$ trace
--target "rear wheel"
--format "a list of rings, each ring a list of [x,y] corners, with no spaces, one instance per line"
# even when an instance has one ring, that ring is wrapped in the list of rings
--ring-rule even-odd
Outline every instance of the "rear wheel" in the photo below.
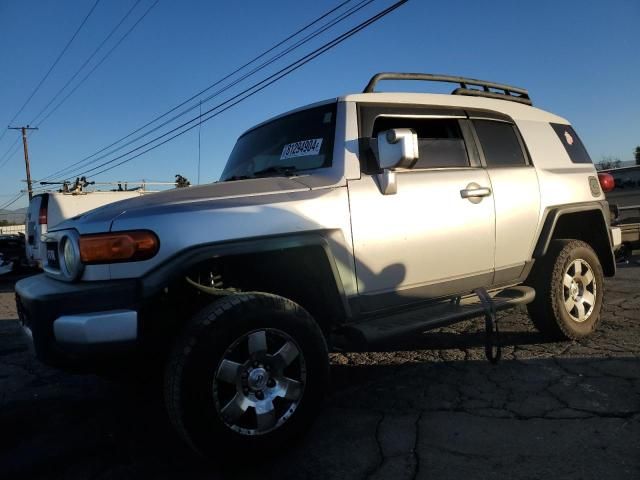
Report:
[[[579,339],[587,336],[595,330],[599,322],[604,290],[604,277],[601,265],[596,254],[587,243],[577,240],[553,240],[546,255],[535,268],[532,283],[536,290],[536,298],[527,308],[534,324],[540,332],[556,338]]]
[[[308,427],[321,406],[328,379],[328,357],[326,344],[319,327],[306,311],[290,300],[268,294],[244,294],[228,296],[211,304],[195,316],[172,353],[165,376],[165,396],[169,414],[178,431],[195,450],[206,456],[222,453],[250,452],[254,455],[272,451]]]

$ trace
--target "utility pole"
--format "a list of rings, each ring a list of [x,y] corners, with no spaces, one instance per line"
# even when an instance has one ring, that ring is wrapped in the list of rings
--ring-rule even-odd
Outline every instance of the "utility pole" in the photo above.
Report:
[[[198,131],[198,158],[197,179],[197,184],[200,185],[200,177],[201,155],[201,136],[202,114],[202,101],[200,101],[200,111],[199,122],[200,120]]]
[[[28,192],[29,201],[32,199],[32,184],[30,170],[30,166],[28,154],[28,149],[27,136],[26,132],[29,130],[38,130],[38,128],[27,125],[22,127],[7,127],[10,129],[17,130],[21,130],[22,134],[23,146],[25,163],[27,180]]]

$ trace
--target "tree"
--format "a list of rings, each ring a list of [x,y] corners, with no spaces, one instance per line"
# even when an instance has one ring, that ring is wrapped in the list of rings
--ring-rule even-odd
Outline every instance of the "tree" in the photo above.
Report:
[[[634,151],[636,165],[640,165],[640,146],[637,146],[635,149],[635,153]]]
[[[601,160],[596,164],[597,169],[600,170],[607,170],[612,168],[612,160],[608,157],[603,156]]]
[[[622,163],[620,159],[616,157],[610,156],[603,156],[600,162],[597,163],[596,166],[599,170],[606,170],[614,168],[619,168]]]
[[[176,174],[175,176],[176,180],[176,188],[183,188],[188,187],[191,185],[189,180],[185,177],[181,176],[183,175]]]

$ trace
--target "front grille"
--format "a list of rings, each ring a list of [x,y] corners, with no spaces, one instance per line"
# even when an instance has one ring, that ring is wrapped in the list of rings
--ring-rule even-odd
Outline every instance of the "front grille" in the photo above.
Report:
[[[58,246],[56,242],[47,242],[46,245],[47,258],[46,259],[47,266],[54,269],[60,269],[59,257],[58,250]]]

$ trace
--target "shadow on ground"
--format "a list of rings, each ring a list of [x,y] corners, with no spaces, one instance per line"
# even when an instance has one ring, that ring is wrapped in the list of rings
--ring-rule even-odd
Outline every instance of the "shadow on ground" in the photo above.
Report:
[[[490,476],[517,478],[569,478],[578,473],[581,478],[632,478],[639,472],[640,446],[640,359],[624,358],[511,359],[494,366],[482,361],[414,361],[396,365],[332,365],[333,384],[327,407],[310,432],[279,457],[251,466],[252,453],[225,468],[204,463],[189,452],[173,435],[155,389],[122,386],[96,377],[64,375],[32,363],[20,364],[6,363],[0,381],[11,394],[3,396],[0,418],[0,465],[5,478],[89,478],[106,479],[141,478],[217,478],[364,478],[371,474],[383,478],[458,478],[463,475],[481,479]],[[3,358],[14,358],[18,353],[4,351]],[[460,340],[461,344],[473,345],[475,338]],[[584,459],[588,458],[589,469],[585,472]],[[436,340],[446,346],[446,337]],[[574,454],[578,443],[580,455]]]
[[[69,375],[43,366],[33,359],[20,336],[10,293],[0,293],[0,333],[0,477],[44,479],[215,478],[343,479],[366,478],[410,479],[508,478],[513,479],[561,479],[640,479],[640,268],[634,263],[620,268],[616,279],[608,280],[602,324],[596,333],[582,342],[549,342],[534,331],[522,310],[501,317],[504,360],[494,367],[484,360],[482,323],[469,321],[389,344],[375,352],[345,352],[332,355],[332,382],[326,408],[308,433],[279,456],[257,463],[253,451],[221,468],[220,458],[207,464],[192,454],[175,436],[165,416],[158,389],[124,386],[93,376]]]

